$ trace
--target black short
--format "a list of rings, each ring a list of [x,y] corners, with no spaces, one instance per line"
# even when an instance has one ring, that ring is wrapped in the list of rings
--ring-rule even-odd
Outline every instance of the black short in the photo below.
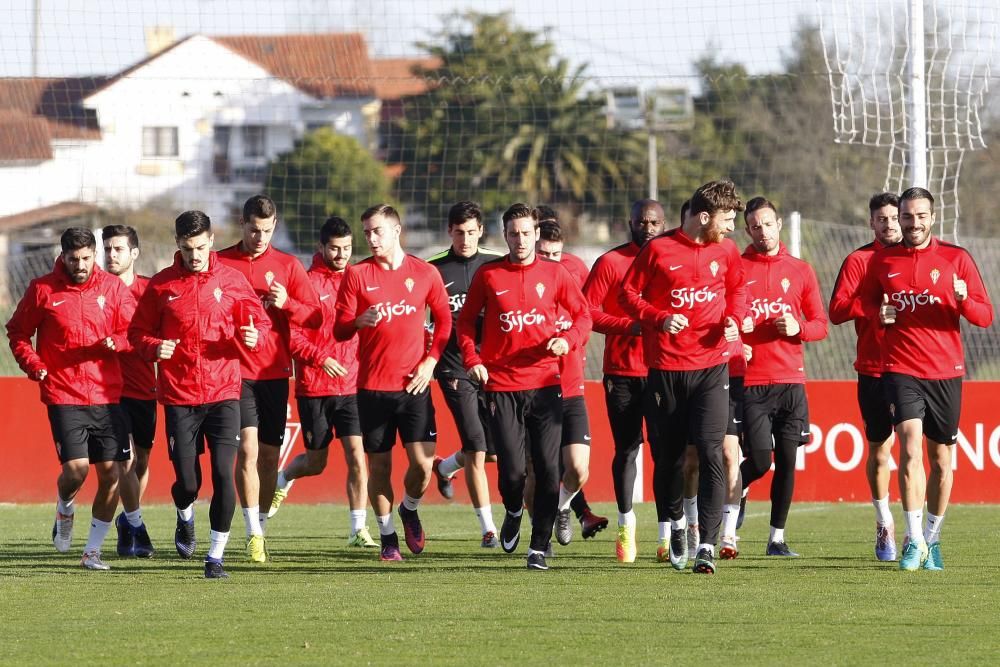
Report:
[[[744,388],[743,413],[743,447],[745,452],[764,449],[770,450],[774,447],[773,437],[804,443],[810,439],[810,426],[805,388],[804,384],[773,384],[748,386]]]
[[[274,379],[270,380],[243,380],[240,401],[240,429],[258,427],[258,441],[263,444],[280,447],[284,441],[288,409],[289,383],[287,379]]]
[[[882,378],[894,425],[910,419],[922,419],[923,431],[927,438],[935,442],[950,445],[957,441],[958,427],[961,409],[962,385],[962,378],[943,379],[939,380],[923,379],[897,373],[884,373]]]
[[[591,436],[588,415],[584,396],[563,398],[563,417],[561,437],[561,447],[575,444],[591,445]]]
[[[57,454],[61,463],[79,459],[87,459],[92,463],[112,461],[127,461],[130,457],[130,447],[128,437],[128,428],[124,412],[118,404],[107,404],[90,406],[66,405],[47,405],[48,416]]]
[[[441,378],[439,384],[445,401],[453,417],[460,437],[462,451],[485,452],[491,455],[495,454],[495,449],[488,424],[488,413],[485,394],[478,385],[468,378]]]
[[[869,442],[882,443],[891,436],[893,429],[892,416],[884,387],[881,378],[858,373],[857,398],[864,426],[866,437]]]
[[[532,452],[547,452],[553,456],[553,462],[558,465],[564,405],[560,387],[555,386],[507,392],[486,392],[490,415],[490,427],[496,439],[498,457],[530,456]]]
[[[721,447],[722,439],[726,433],[729,410],[729,392],[726,386],[729,382],[728,364],[721,364],[710,368],[688,371],[649,370],[646,398],[646,417],[661,445],[669,449],[689,445],[704,447]]]
[[[138,399],[122,396],[121,405],[134,445],[146,450],[152,449],[155,435],[157,416],[157,405],[156,400],[148,400]]]
[[[370,453],[389,453],[396,441],[397,433],[404,444],[419,442],[436,442],[437,432],[434,409],[430,388],[419,394],[413,394],[403,391],[385,391],[359,390],[357,396],[358,409],[365,452]]]
[[[240,415],[240,404],[236,399],[207,404],[190,406],[164,405],[168,453],[171,460],[195,457],[202,453],[206,440],[209,447],[228,446],[235,448],[239,447]]]
[[[730,377],[728,391],[729,389],[729,419],[727,423],[726,435],[740,437],[743,433],[743,419],[744,411],[743,407],[744,397],[744,379],[741,375],[736,377]]]
[[[308,397],[297,397],[299,418],[302,425],[304,442],[306,450],[321,450],[327,448],[334,437],[342,439],[349,436],[361,436],[356,394],[342,396]]]

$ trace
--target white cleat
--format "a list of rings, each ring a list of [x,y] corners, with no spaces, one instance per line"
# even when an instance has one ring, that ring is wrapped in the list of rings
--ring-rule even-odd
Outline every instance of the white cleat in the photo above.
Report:
[[[56,550],[61,553],[67,553],[71,548],[73,532],[74,518],[74,514],[65,515],[57,511],[55,520],[52,531],[52,536],[53,544]]]
[[[84,552],[81,562],[82,567],[89,570],[106,571],[111,568],[101,560],[101,552],[97,551]]]

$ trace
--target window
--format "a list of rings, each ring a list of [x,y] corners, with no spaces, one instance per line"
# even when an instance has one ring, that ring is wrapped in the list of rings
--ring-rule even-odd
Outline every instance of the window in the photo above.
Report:
[[[248,125],[242,127],[243,153],[244,157],[251,158],[265,157],[266,153],[265,126],[259,125]]]
[[[178,157],[178,127],[144,127],[142,137],[142,154],[144,158],[167,157]]]

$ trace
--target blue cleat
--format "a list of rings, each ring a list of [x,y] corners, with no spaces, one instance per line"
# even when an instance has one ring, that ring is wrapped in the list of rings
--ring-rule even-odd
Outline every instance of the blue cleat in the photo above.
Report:
[[[194,519],[190,521],[184,521],[178,515],[175,531],[175,545],[178,555],[183,559],[189,559],[193,556],[196,546]]]
[[[767,546],[766,553],[767,556],[789,557],[798,557],[799,554],[791,550],[783,540],[779,542],[769,542]]]
[[[895,561],[897,558],[897,549],[894,532],[894,524],[890,523],[885,525],[876,524],[876,532],[875,555],[879,561]]]
[[[940,571],[944,569],[941,551],[940,542],[936,541],[928,545],[928,555],[923,564],[923,569],[930,571]]]
[[[899,566],[900,570],[909,571],[915,571],[921,568],[928,559],[928,545],[922,540],[919,542],[909,542],[905,544],[902,557],[899,562]]]
[[[115,521],[115,525],[117,533],[117,541],[116,550],[119,557],[127,558],[135,556],[134,539],[133,529],[128,522],[124,512],[120,512]]]

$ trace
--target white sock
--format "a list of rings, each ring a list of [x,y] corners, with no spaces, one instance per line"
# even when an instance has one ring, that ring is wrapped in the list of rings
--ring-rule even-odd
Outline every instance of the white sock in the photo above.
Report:
[[[453,477],[462,467],[457,461],[458,452],[457,452],[441,460],[438,466],[439,473],[444,477],[449,478]]]
[[[625,513],[618,512],[618,526],[628,526],[635,527],[636,523],[636,519],[633,509]]]
[[[944,515],[933,515],[928,511],[926,515],[926,524],[924,532],[925,541],[929,544],[940,541],[941,527],[944,519]]]
[[[770,533],[769,542],[773,543],[777,543],[784,542],[784,529],[771,526],[770,529]]]
[[[246,533],[249,538],[252,535],[263,535],[263,530],[260,524],[259,511],[259,504],[258,506],[246,507],[242,508],[246,527]]]
[[[350,529],[350,533],[352,536],[366,526],[366,517],[367,513],[365,508],[358,510],[349,510]]]
[[[889,496],[888,495],[880,499],[873,499],[872,503],[875,508],[877,523],[882,526],[893,524],[893,518],[891,513]]]
[[[692,525],[697,525],[689,522],[687,516],[683,516],[678,520],[672,520],[669,522],[672,530],[679,530],[684,529]]]
[[[222,561],[225,547],[228,541],[230,532],[218,532],[214,530],[210,530],[210,544],[207,556],[211,559]]]
[[[402,506],[408,510],[413,511],[417,511],[421,498],[414,498],[409,495],[404,493],[403,501],[402,502]]]
[[[694,525],[698,525],[698,500],[696,495],[695,497],[689,498],[685,497],[683,501],[685,514],[688,524]]]
[[[738,520],[739,508],[738,504],[726,504],[723,506],[722,525],[722,536],[725,538],[731,538],[736,536],[736,525]]]
[[[712,554],[713,558],[715,554],[714,549],[714,545],[706,543],[700,543],[698,546],[698,551],[705,550],[710,551],[708,552]]]
[[[102,521],[92,516],[91,524],[86,545],[84,549],[84,553],[96,551],[100,553],[101,547],[112,522]]]
[[[189,522],[194,519],[194,515],[193,504],[192,504],[185,508],[178,508],[176,509],[178,517],[183,521]]]
[[[485,505],[485,506],[473,509],[479,521],[481,528],[481,533],[485,534],[489,532],[497,533],[498,532],[494,522],[491,505]]]
[[[66,501],[57,496],[57,512],[58,512],[66,516],[72,516],[75,512],[74,499]]]
[[[385,536],[393,534],[396,532],[394,525],[392,512],[386,515],[375,516],[378,526],[380,535]]]
[[[135,511],[131,512],[126,511],[125,514],[127,520],[130,526],[137,528],[143,525],[143,523],[140,509],[136,509]]]
[[[924,541],[922,524],[923,522],[923,513],[922,508],[914,511],[904,511],[904,516],[906,524],[906,534],[911,542],[919,543]]]
[[[741,498],[745,498],[748,496],[749,490],[749,485],[743,489]]]
[[[509,515],[514,518],[521,517],[523,513],[523,507],[516,512],[511,512],[508,510],[506,510]]]
[[[276,483],[276,487],[281,490],[286,491],[291,484],[295,480],[290,480],[286,477],[284,469],[278,472]]]
[[[658,522],[658,528],[659,540],[669,540],[670,534],[670,521],[666,522]]]
[[[562,484],[560,484],[559,489],[558,510],[561,511],[568,510],[572,500],[579,492],[579,490],[571,492]]]
[[[266,527],[266,523],[268,518],[266,513],[259,513],[258,518],[261,528],[261,533],[264,534]]]

